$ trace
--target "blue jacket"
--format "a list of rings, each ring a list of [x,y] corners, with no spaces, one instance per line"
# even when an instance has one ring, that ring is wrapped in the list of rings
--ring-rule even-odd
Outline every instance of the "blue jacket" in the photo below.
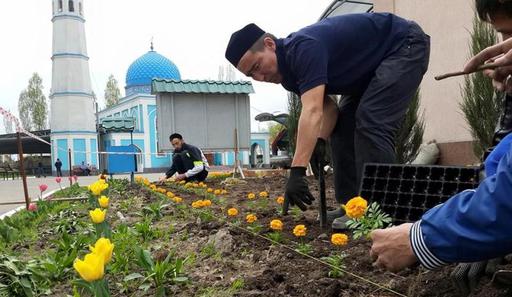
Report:
[[[421,220],[413,224],[411,229],[410,238],[413,250],[422,265],[429,269],[434,269],[449,263],[460,262],[474,262],[498,257],[512,252],[512,139],[509,135],[499,143],[495,150],[496,152],[492,160],[500,160],[495,170],[491,168],[487,170],[488,177],[480,183],[477,189],[464,191],[454,196],[444,203],[433,208],[423,215]],[[506,153],[502,158],[499,152]],[[489,159],[489,163],[496,162]]]

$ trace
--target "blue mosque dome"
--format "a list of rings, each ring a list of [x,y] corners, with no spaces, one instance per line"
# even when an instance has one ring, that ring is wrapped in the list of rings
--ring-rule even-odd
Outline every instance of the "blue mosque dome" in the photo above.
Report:
[[[138,58],[129,66],[126,76],[126,95],[130,95],[134,93],[150,93],[151,89],[151,82],[153,78],[159,78],[181,80],[181,76],[178,68],[172,61],[151,49],[150,51]]]

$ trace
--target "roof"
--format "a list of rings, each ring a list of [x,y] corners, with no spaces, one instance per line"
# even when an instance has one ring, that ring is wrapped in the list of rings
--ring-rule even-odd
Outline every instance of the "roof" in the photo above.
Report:
[[[171,80],[158,78],[152,80],[152,94],[168,92],[166,93],[206,93],[229,94],[246,94],[255,93],[251,82],[247,81],[224,81],[190,80]]]
[[[100,127],[99,129],[102,134],[108,133],[119,132],[130,132],[134,130],[135,126],[135,118],[131,117],[108,117],[101,120]]]
[[[28,136],[21,132],[22,147],[24,154],[51,153],[51,147],[47,144],[46,144]],[[17,133],[12,133],[10,134],[6,134],[0,135],[0,154],[18,154],[17,139]],[[39,131],[30,131],[35,135],[41,137],[44,141],[50,142],[50,130],[41,130]]]
[[[126,74],[126,88],[137,86],[151,85],[151,80],[156,77],[161,78],[181,80],[180,72],[176,65],[169,59],[161,55],[155,51],[152,50],[136,59],[129,67]]]

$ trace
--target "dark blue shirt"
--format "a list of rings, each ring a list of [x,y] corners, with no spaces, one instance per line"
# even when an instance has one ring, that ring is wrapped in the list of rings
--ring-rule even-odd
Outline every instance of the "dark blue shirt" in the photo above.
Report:
[[[409,30],[410,22],[392,14],[384,13],[365,13],[363,14],[350,14],[328,18],[300,30],[283,39],[278,39],[276,52],[279,70],[283,78],[282,84],[285,89],[296,93],[300,95],[317,86],[326,84],[326,94],[361,95],[372,78],[376,69],[384,59],[402,45]]]

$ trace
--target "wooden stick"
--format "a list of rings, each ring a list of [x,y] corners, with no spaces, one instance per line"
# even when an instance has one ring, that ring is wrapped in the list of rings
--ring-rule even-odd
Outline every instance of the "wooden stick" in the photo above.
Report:
[[[439,81],[447,78],[452,77],[458,76],[472,74],[470,73],[478,72],[490,69],[493,69],[504,66],[508,66],[506,65],[497,65],[494,63],[487,63],[489,64],[480,65],[476,70],[468,72],[462,71],[448,73],[441,75],[435,77],[435,80]]]

